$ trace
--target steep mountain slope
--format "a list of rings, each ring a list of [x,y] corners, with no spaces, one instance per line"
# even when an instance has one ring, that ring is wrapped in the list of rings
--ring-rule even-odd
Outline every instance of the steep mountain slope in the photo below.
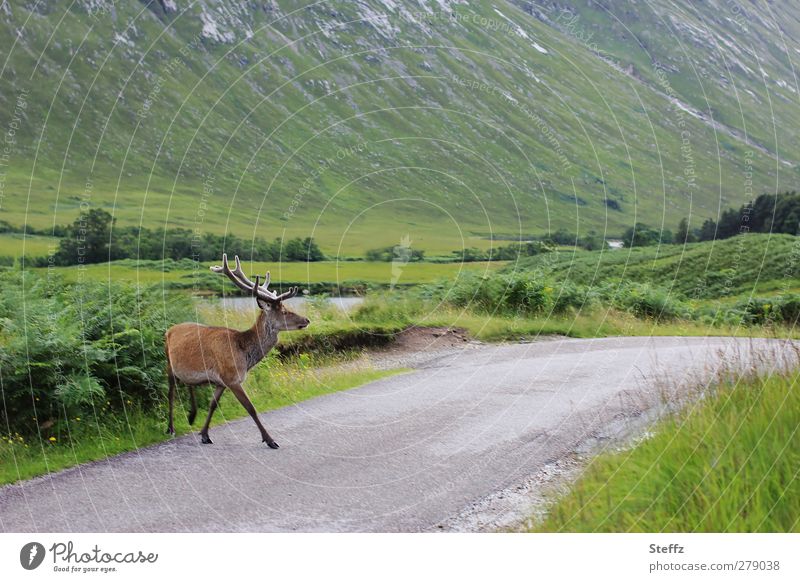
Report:
[[[697,221],[758,194],[796,187],[800,149],[795,129],[800,113],[793,63],[800,56],[799,11],[788,3],[735,5],[731,2],[683,3],[667,2],[474,2],[434,0],[226,2],[207,0],[33,2],[4,2],[0,11],[0,126],[5,134],[0,220],[44,226],[71,221],[82,204],[103,205],[126,224],[179,226],[251,236],[316,235],[331,254],[397,243],[407,233],[415,246],[439,251],[477,244],[490,233],[514,236],[562,227],[583,233],[591,229],[616,235],[636,220],[671,227],[685,214]]]

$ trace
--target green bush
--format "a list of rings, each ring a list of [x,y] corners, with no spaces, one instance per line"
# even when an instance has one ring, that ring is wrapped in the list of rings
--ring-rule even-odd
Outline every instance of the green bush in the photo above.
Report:
[[[119,408],[129,403],[146,408],[155,406],[163,400],[165,381],[164,369],[165,361],[163,337],[165,330],[174,323],[194,319],[194,312],[186,298],[164,295],[160,290],[142,291],[128,285],[89,282],[67,287],[56,277],[43,278],[30,273],[0,272],[0,376],[3,398],[0,420],[4,426],[25,434],[35,433],[38,425],[55,426],[64,419],[89,412],[98,403]]]
[[[800,295],[789,294],[783,296],[763,298],[756,297],[737,303],[731,310],[740,315],[740,323],[748,325],[781,324],[792,326],[797,325],[800,314]]]
[[[779,304],[779,309],[782,321],[784,323],[791,326],[796,326],[800,320],[800,296],[794,294],[783,296]]]
[[[415,317],[425,313],[424,304],[412,295],[408,296],[377,294],[371,294],[366,297],[366,301],[351,314],[352,320],[360,324],[364,323],[371,324],[387,324],[401,326],[413,325]]]
[[[479,311],[491,310],[499,296],[497,279],[468,272],[462,274],[455,283],[445,282],[431,286],[425,286],[430,292],[431,299],[446,302],[456,307],[463,308],[469,307]]]
[[[572,310],[579,311],[585,309],[590,309],[594,307],[596,302],[597,296],[596,292],[587,287],[576,285],[570,282],[566,282],[553,292],[552,307],[552,311],[557,314],[561,314]]]
[[[629,312],[637,317],[651,319],[663,319],[690,318],[692,314],[689,308],[667,291],[661,288],[648,284],[626,283],[618,286],[606,286],[602,292],[605,298],[615,307]]]
[[[751,325],[760,325],[781,317],[779,310],[775,310],[775,300],[767,298],[751,298],[743,302],[737,303],[733,308],[742,315],[741,323]]]
[[[500,278],[503,288],[502,294],[497,304],[502,307],[504,311],[514,311],[520,314],[532,314],[544,312],[550,303],[550,297],[547,291],[544,282],[526,273],[505,276]]]
[[[444,301],[456,307],[471,309],[478,312],[523,316],[546,312],[552,304],[552,288],[548,287],[545,281],[528,272],[501,275],[483,276],[471,273],[462,274],[455,284],[450,285],[440,283],[425,287],[422,292],[423,296],[439,301]]]

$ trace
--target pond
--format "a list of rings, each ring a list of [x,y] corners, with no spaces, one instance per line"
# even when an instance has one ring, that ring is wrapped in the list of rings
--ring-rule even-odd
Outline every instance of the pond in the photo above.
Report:
[[[249,312],[256,309],[254,299],[249,297],[227,297],[220,300],[220,304],[223,308],[243,312]],[[324,300],[344,312],[349,312],[361,305],[364,301],[364,297],[331,297]],[[294,297],[284,302],[291,309],[301,313],[305,311],[305,304],[309,302],[309,297]]]

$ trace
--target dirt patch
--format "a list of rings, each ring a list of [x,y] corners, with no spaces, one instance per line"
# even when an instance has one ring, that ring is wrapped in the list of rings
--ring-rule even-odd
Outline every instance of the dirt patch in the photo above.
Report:
[[[482,344],[472,339],[466,330],[461,328],[435,327],[426,327],[412,326],[395,335],[395,341],[383,351],[389,352],[432,351],[448,348],[462,347],[466,343]]]
[[[424,327],[412,326],[396,334],[393,342],[381,348],[376,348],[365,352],[361,358],[377,369],[388,369],[402,367],[418,369],[428,367],[449,356],[458,354],[465,350],[480,348],[484,343],[470,337],[466,330],[459,328],[437,327]]]
[[[328,354],[340,352],[356,351],[362,349],[378,348],[393,344],[396,336],[401,330],[394,331],[380,327],[365,326],[357,329],[336,330],[328,333],[314,334],[292,338],[287,341],[279,341],[275,348],[279,356],[283,358],[293,357],[303,353],[319,353]]]

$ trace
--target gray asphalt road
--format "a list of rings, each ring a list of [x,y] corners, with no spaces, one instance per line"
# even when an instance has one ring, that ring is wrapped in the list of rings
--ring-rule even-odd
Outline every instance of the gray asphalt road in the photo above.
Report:
[[[4,531],[120,531],[143,532],[186,531],[416,531],[433,529],[496,492],[515,485],[548,464],[619,435],[664,399],[667,385],[707,379],[723,353],[745,366],[757,361],[765,367],[792,351],[786,343],[712,338],[625,338],[592,340],[562,340],[499,346],[475,346],[423,363],[417,371],[261,415],[263,421],[282,447],[275,451],[262,444],[250,418],[212,428],[213,446],[201,445],[195,435],[0,489],[0,528]]]

